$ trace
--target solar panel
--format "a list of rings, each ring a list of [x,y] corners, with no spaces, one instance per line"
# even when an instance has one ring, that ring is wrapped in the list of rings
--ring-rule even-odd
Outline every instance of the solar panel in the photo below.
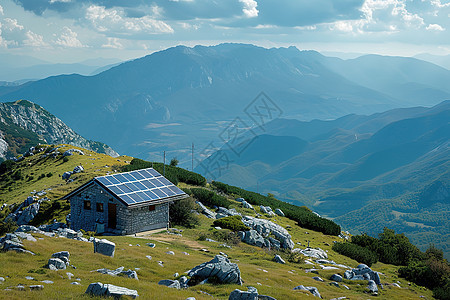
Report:
[[[182,195],[186,195],[185,193],[152,168],[148,168],[129,172],[98,177],[94,179],[129,205],[139,203],[158,200],[170,197]]]

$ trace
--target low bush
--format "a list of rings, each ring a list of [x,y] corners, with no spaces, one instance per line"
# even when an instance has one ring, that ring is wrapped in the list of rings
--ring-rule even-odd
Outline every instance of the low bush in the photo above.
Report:
[[[0,236],[2,236],[6,234],[6,233],[10,233],[15,231],[18,227],[16,223],[10,219],[6,221],[0,221]]]
[[[260,205],[269,206],[273,209],[280,208],[284,213],[286,217],[297,222],[299,226],[324,233],[330,235],[339,235],[341,231],[340,226],[330,220],[320,217],[313,213],[306,207],[301,207],[278,200],[272,195],[266,196],[253,192],[219,182],[213,180],[212,184],[216,189],[229,195],[235,195],[243,198],[252,205]]]
[[[377,255],[370,250],[366,248],[352,243],[346,242],[336,242],[332,247],[332,249],[340,254],[344,255],[353,259],[359,262],[359,263],[363,263],[370,267],[370,266],[378,261]]]
[[[229,229],[235,232],[240,231],[247,231],[251,229],[245,225],[241,220],[241,216],[237,215],[235,216],[231,216],[218,219],[213,222],[213,226]]]
[[[180,225],[189,228],[193,228],[199,224],[199,220],[197,216],[191,212],[195,209],[195,204],[192,198],[186,198],[180,200],[174,201],[169,207],[169,211],[170,221],[172,225]]]
[[[209,206],[213,206],[229,208],[232,203],[231,201],[224,197],[219,195],[212,191],[202,188],[191,188],[191,191],[194,197],[204,204],[208,205]]]

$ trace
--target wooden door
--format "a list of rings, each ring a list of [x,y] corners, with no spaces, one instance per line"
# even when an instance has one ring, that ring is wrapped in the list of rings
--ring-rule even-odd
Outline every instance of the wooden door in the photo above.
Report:
[[[117,221],[116,208],[116,204],[108,203],[108,228],[115,229],[116,227]]]

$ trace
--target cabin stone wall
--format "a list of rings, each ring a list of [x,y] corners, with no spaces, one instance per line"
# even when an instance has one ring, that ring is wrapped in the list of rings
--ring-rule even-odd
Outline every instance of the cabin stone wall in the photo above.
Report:
[[[96,221],[104,224],[105,231],[113,231],[108,225],[108,204],[116,205],[116,232],[122,234],[133,234],[139,232],[167,227],[169,220],[169,203],[165,203],[152,206],[149,205],[137,208],[129,208],[115,198],[98,185],[94,183],[78,193],[70,197],[71,213],[71,228],[77,230],[96,231]],[[97,203],[101,203],[104,211],[98,211],[97,207]],[[85,209],[85,201],[90,201],[90,209]]]

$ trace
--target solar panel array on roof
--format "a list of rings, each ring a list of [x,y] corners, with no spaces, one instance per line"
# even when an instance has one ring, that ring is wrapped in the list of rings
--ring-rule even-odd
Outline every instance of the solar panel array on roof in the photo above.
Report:
[[[150,201],[154,201],[174,196],[183,195],[185,193],[152,168],[148,168],[129,172],[97,177],[95,179],[129,205]]]

